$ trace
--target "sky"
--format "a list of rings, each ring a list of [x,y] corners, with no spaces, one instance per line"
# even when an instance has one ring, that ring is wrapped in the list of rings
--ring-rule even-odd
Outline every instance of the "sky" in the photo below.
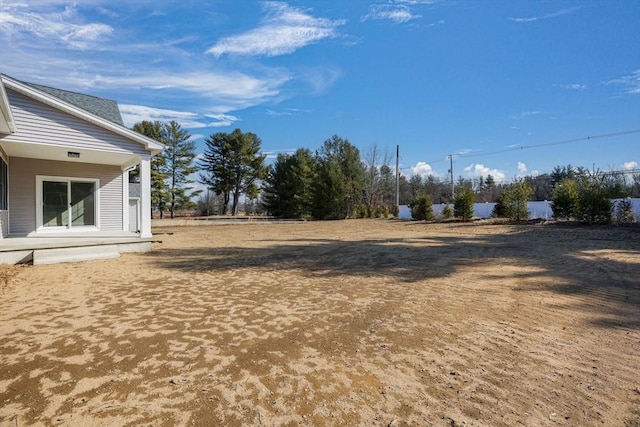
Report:
[[[17,79],[117,100],[127,127],[142,120],[178,121],[195,139],[200,154],[204,149],[204,138],[218,132],[231,132],[236,128],[257,134],[270,162],[279,153],[290,153],[299,147],[315,151],[328,139],[337,134],[359,148],[363,159],[370,157],[374,147],[394,167],[398,145],[401,174],[447,177],[452,157],[454,177],[475,178],[489,175],[508,182],[519,177],[550,172],[555,166],[571,164],[601,171],[640,169],[640,1],[630,0],[301,0],[279,1],[228,0],[45,0],[0,1],[0,72]]]

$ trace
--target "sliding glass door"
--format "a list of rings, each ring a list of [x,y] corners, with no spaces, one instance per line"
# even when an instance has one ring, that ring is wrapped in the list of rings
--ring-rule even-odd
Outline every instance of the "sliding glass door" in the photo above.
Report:
[[[58,229],[65,229],[97,226],[97,197],[98,181],[91,179],[63,178],[53,177],[38,177],[37,181],[38,189],[37,195],[40,208],[37,216],[38,228],[51,230]]]
[[[82,182],[70,181],[70,186],[69,190],[71,195],[70,200],[71,198],[71,222],[72,226],[96,226],[95,215],[96,211],[95,206],[95,183],[91,182]]]

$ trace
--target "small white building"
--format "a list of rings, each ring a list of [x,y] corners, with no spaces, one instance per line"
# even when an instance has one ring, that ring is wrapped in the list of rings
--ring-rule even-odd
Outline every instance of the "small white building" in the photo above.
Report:
[[[16,80],[0,74],[0,251],[17,244],[11,237],[39,238],[41,243],[53,237],[67,237],[78,243],[80,238],[104,239],[109,237],[150,242],[151,235],[151,198],[150,165],[151,157],[162,151],[163,145],[125,127],[115,101]],[[141,189],[134,199],[129,197],[129,171],[139,164]],[[150,249],[150,243],[138,247]]]

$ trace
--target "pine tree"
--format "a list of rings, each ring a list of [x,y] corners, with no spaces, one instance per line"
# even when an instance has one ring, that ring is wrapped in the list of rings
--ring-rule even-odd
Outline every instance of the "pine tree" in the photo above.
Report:
[[[264,206],[271,215],[287,218],[305,218],[310,216],[313,197],[312,187],[316,179],[316,166],[311,152],[306,149],[298,149],[293,155],[285,154],[279,154],[275,162],[270,169],[265,181],[264,192]]]
[[[223,213],[226,213],[230,200],[232,204],[231,209],[232,216],[238,214],[239,199],[242,194],[256,194],[258,187],[258,182],[265,177],[267,170],[264,165],[265,155],[260,154],[261,141],[254,133],[243,133],[240,129],[236,129],[231,133],[215,133],[205,140],[206,147],[199,165],[204,172],[200,174],[200,182],[206,185],[217,194],[224,197]]]
[[[474,209],[475,195],[473,191],[470,186],[465,185],[465,186],[460,187],[460,189],[456,191],[454,201],[454,216],[460,218],[464,221],[472,219],[474,213]]]
[[[314,189],[314,197],[313,216],[318,219],[334,219],[345,218],[352,214],[357,206],[361,203],[364,183],[364,168],[360,158],[359,150],[348,141],[336,135],[326,141],[316,155],[316,162],[318,166],[318,176]]]
[[[197,154],[195,142],[190,141],[190,134],[185,130],[181,128],[180,124],[175,121],[172,121],[162,126],[162,140],[166,147],[164,152],[166,161],[164,165],[161,169],[166,177],[169,208],[171,218],[173,219],[177,210],[194,208],[195,204],[191,199],[201,193],[201,190],[193,191],[191,185],[195,182],[188,177],[199,169],[194,163]]]

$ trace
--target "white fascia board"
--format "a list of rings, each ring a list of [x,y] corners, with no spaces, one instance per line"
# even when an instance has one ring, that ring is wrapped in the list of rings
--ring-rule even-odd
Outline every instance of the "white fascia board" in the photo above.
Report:
[[[100,117],[59,99],[53,96],[38,90],[13,79],[3,74],[2,79],[7,87],[17,92],[74,116],[113,132],[128,139],[143,145],[149,151],[152,156],[161,152],[165,148],[162,144],[139,133]]]
[[[12,112],[6,92],[4,86],[4,78],[0,73],[0,111],[3,120],[6,124],[7,130],[12,134],[17,132],[17,127],[16,127]]]

